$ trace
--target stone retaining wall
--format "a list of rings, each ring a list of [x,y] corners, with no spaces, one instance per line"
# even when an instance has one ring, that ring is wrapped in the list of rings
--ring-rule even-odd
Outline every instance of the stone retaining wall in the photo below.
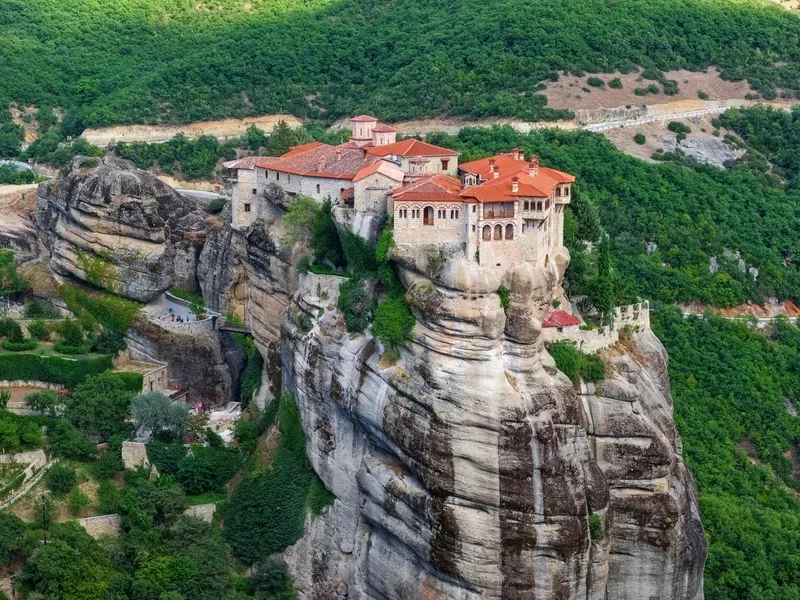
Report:
[[[618,342],[619,338],[619,332],[627,328],[631,328],[635,332],[650,330],[649,301],[639,303],[622,307],[615,307],[614,311],[615,315],[613,323],[609,326],[604,326],[597,329],[559,332],[556,328],[543,328],[542,335],[545,342],[566,342],[574,344],[581,351],[588,354],[593,354]]]
[[[118,514],[111,514],[107,515],[97,516],[78,519],[77,523],[85,529],[88,534],[95,539],[103,535],[118,535],[121,530],[121,516]]]

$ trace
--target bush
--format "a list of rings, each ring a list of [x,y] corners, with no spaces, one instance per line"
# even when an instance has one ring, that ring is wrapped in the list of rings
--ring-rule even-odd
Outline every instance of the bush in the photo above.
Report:
[[[22,332],[20,327],[18,323],[14,320],[9,318],[0,319],[0,337],[22,336]]]
[[[608,83],[608,87],[614,89],[622,89],[623,85],[620,79],[618,78],[612,78]]]
[[[14,352],[19,352],[30,351],[36,348],[38,344],[36,340],[32,339],[27,339],[23,341],[18,342],[14,342],[9,339],[5,339],[2,344],[3,348],[9,351]]]
[[[72,423],[64,419],[58,419],[53,426],[48,428],[47,435],[50,449],[59,457],[71,458],[79,460],[84,460],[92,456],[96,451],[96,446],[83,436],[75,427]]]
[[[508,309],[510,305],[510,292],[502,284],[497,291],[498,297],[499,295],[501,305],[504,310]]]
[[[111,358],[107,356],[93,358],[67,359],[55,356],[42,356],[34,354],[0,354],[0,379],[7,380],[20,380],[39,381],[62,384],[72,388],[79,384],[88,377],[105,371],[113,367]]]
[[[62,315],[53,302],[49,300],[41,301],[37,300],[33,300],[25,305],[24,313],[27,318],[58,318]]]
[[[48,341],[50,337],[50,332],[48,326],[43,321],[39,320],[34,320],[28,324],[28,331],[31,337],[36,339],[40,341]]]
[[[281,558],[269,557],[253,567],[252,581],[254,586],[259,593],[258,597],[271,598],[285,598],[294,597],[293,590],[293,581],[289,572],[286,564]]]
[[[633,138],[634,142],[639,145],[644,145],[646,142],[646,137],[644,134],[640,133],[636,133]]]
[[[368,327],[375,304],[373,296],[367,291],[364,280],[359,278],[353,278],[341,283],[339,289],[339,296],[337,304],[338,308],[343,312],[347,329],[352,332],[359,332],[364,330]]]
[[[587,80],[587,84],[592,87],[600,88],[605,86],[605,81],[598,77],[589,77]]]
[[[687,134],[691,132],[691,128],[689,126],[678,121],[669,121],[667,128],[671,131],[679,134],[682,133]]]
[[[249,354],[246,367],[242,375],[240,394],[240,400],[243,408],[246,408],[253,396],[259,388],[261,384],[261,375],[263,367],[263,358],[255,347]]]
[[[383,299],[378,303],[371,328],[374,335],[380,340],[383,345],[391,350],[395,350],[410,339],[410,334],[415,324],[415,317],[407,305],[402,295],[394,295]]]
[[[53,345],[53,350],[62,354],[69,355],[73,355],[88,354],[91,349],[91,344],[84,344],[77,346],[70,345],[60,340],[56,340]]]
[[[701,90],[697,93],[699,99],[703,100],[707,100],[709,99],[709,95],[705,92]]]
[[[101,454],[97,462],[92,465],[94,475],[100,480],[111,479],[124,468],[120,452],[116,450],[110,449]]]
[[[209,202],[208,207],[208,211],[215,214],[221,212],[224,207],[229,203],[225,198],[214,198]]]
[[[56,495],[63,495],[70,491],[77,483],[77,475],[75,470],[66,466],[60,464],[56,464],[48,470],[45,476],[45,481],[49,489]]]
[[[84,334],[80,325],[76,322],[70,319],[65,319],[61,324],[59,328],[59,334],[63,341],[63,347],[81,348],[84,344]],[[75,354],[79,352],[71,352]]]
[[[149,462],[156,466],[159,472],[163,475],[175,475],[180,468],[181,463],[187,452],[185,447],[181,444],[169,444],[155,441],[147,444],[146,449]]]
[[[106,480],[100,482],[98,489],[98,499],[97,510],[101,515],[117,513],[119,509],[120,497],[120,491],[114,483]]]
[[[259,433],[256,424],[249,420],[242,418],[236,424],[234,432],[234,436],[237,441],[238,448],[249,452],[254,450],[258,441]]]
[[[601,518],[598,514],[594,513],[590,513],[588,516],[588,523],[590,536],[592,540],[602,540],[605,536],[604,528],[603,523]]]
[[[663,91],[667,95],[677,95],[680,91],[676,80],[666,80],[662,82]]]
[[[184,457],[181,461],[180,466],[176,475],[176,479],[182,486],[187,494],[193,495],[208,492],[223,492],[226,484],[230,481],[242,465],[242,457],[237,451],[227,448],[213,448],[197,446],[192,448],[193,455]]]
[[[49,390],[41,390],[43,391],[33,392],[26,395],[24,400],[28,409],[48,416],[55,417],[61,412],[63,403],[59,396],[55,391]]]
[[[97,353],[110,355],[116,357],[128,347],[122,334],[119,330],[113,329],[103,329],[92,345],[92,349]]]
[[[184,402],[174,402],[161,392],[154,391],[141,393],[132,399],[130,407],[130,413],[137,429],[140,433],[149,432],[156,438],[160,439],[166,437],[182,441],[188,416],[188,408]]]
[[[80,514],[83,510],[89,506],[90,502],[89,498],[84,492],[79,489],[75,489],[70,493],[67,504],[70,513],[76,516]]]
[[[106,293],[96,292],[90,293],[80,288],[69,285],[65,285],[60,288],[60,293],[70,311],[78,317],[88,316],[100,323],[104,328],[115,329],[123,333],[126,332],[142,305],[136,302]]]
[[[556,363],[557,368],[571,380],[576,387],[581,380],[589,382],[601,381],[605,376],[605,364],[595,355],[588,355],[581,352],[573,345],[563,342],[548,345],[547,349]]]

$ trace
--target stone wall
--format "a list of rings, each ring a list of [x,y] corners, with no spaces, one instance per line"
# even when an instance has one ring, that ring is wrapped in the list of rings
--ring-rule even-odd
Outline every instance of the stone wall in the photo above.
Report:
[[[120,534],[122,522],[120,514],[110,514],[108,515],[97,516],[78,519],[77,523],[85,529],[90,536],[96,539],[104,535],[108,535],[115,536]]]
[[[567,331],[559,331],[555,328],[543,328],[542,337],[545,342],[568,342],[573,344],[581,351],[588,354],[592,354],[615,344],[619,341],[619,332],[629,327],[634,333],[650,331],[649,305],[647,301],[614,309],[615,316],[614,321],[611,325],[589,330]]]
[[[143,442],[124,441],[122,444],[122,458],[125,469],[135,469],[138,467],[147,467],[150,465],[146,450],[146,446]]]
[[[313,302],[321,307],[336,306],[338,301],[339,293],[339,286],[349,278],[332,275],[321,275],[308,272],[309,273],[300,274],[298,291],[300,296],[307,297]]]

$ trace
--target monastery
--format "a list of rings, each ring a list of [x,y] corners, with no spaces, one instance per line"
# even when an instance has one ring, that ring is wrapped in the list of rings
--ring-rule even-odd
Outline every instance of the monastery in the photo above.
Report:
[[[523,260],[546,266],[554,249],[563,246],[564,207],[570,203],[571,187],[576,178],[566,173],[541,166],[534,155],[528,162],[521,150],[460,164],[457,152],[414,139],[396,141],[396,129],[380,123],[373,116],[361,115],[351,119],[352,136],[348,142],[336,146],[314,142],[295,147],[280,157],[249,157],[226,163],[234,181],[233,202],[233,226],[245,229],[263,214],[264,203],[280,194],[279,205],[287,209],[293,197],[301,194],[322,202],[328,197],[349,222],[393,216],[395,243],[399,246],[439,246],[462,252],[464,257],[484,267],[504,269]]]

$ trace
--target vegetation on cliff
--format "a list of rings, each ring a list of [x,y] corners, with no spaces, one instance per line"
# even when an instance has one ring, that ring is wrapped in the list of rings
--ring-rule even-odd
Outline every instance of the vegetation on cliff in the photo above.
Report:
[[[660,0],[644,3],[617,3],[553,0],[530,3],[507,0],[490,3],[462,0],[440,2],[312,1],[307,3],[222,0],[212,3],[126,0],[110,3],[99,0],[11,0],[0,5],[0,35],[7,41],[0,53],[0,81],[4,82],[0,106],[12,101],[25,105],[66,107],[72,135],[82,127],[126,122],[193,121],[223,117],[282,112],[331,118],[373,111],[389,121],[430,115],[513,116],[533,120],[559,118],[565,113],[545,108],[544,97],[535,93],[537,84],[561,71],[609,72],[643,66],[655,71],[677,68],[700,69],[720,64],[724,78],[747,78],[769,99],[778,89],[799,90],[800,76],[794,66],[800,53],[795,42],[800,30],[800,19],[767,1],[735,2],[730,1]]]

